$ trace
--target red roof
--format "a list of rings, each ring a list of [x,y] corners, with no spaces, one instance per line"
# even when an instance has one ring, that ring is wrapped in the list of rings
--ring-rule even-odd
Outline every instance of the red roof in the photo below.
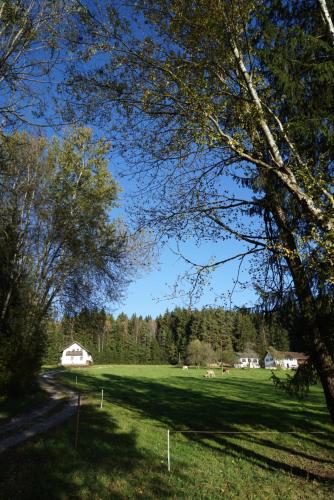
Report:
[[[281,354],[284,354],[285,356],[297,359],[305,359],[305,360],[309,358],[309,356],[304,353],[298,352],[285,351]]]

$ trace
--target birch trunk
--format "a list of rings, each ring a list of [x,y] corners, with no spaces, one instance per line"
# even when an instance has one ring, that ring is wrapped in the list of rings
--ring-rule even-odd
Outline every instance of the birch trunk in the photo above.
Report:
[[[334,48],[334,25],[329,12],[326,0],[318,0],[319,5],[324,19],[324,21],[328,29],[330,36],[332,45]]]
[[[279,178],[289,191],[306,211],[314,222],[328,234],[330,241],[334,241],[334,221],[324,215],[323,210],[315,204],[314,200],[305,192],[300,187],[293,173],[285,163],[280,152],[278,145],[266,119],[263,107],[256,88],[252,81],[251,75],[248,72],[244,62],[243,57],[233,39],[231,45],[234,56],[239,69],[244,79],[250,96],[255,105],[259,115],[259,124],[268,145],[269,150],[276,168],[272,168],[272,173]]]

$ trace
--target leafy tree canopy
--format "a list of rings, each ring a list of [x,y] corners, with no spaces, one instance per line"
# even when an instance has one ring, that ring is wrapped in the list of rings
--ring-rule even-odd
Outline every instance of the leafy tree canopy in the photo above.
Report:
[[[107,145],[101,141],[92,141],[92,132],[88,129],[78,129],[71,132],[63,140],[39,138],[20,133],[3,137],[0,144],[0,196],[2,201],[0,209],[0,304],[1,308],[0,325],[0,353],[1,359],[0,382],[3,390],[23,390],[40,366],[44,347],[44,323],[53,308],[77,308],[84,303],[91,303],[107,296],[111,301],[119,298],[133,268],[138,246],[128,233],[120,220],[110,218],[110,212],[116,206],[118,187],[107,167]]]

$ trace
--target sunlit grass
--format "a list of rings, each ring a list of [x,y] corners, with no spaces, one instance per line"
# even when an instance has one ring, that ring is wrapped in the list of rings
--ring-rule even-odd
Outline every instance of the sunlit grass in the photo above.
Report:
[[[20,490],[29,498],[239,498],[333,498],[334,460],[333,427],[330,423],[320,387],[313,387],[308,400],[301,402],[275,389],[269,379],[270,372],[263,370],[233,370],[226,375],[217,370],[215,379],[203,379],[204,370],[196,369],[185,371],[175,367],[155,366],[119,366],[115,365],[65,371],[61,378],[83,393],[80,419],[78,449],[74,449],[75,418],[51,433],[6,454],[5,465],[1,470],[2,491],[6,498],[15,498]],[[167,472],[167,429],[171,430],[171,473]],[[255,430],[269,433],[255,434],[215,434],[214,431],[235,432]],[[181,434],[179,430],[207,430],[213,434]],[[100,409],[102,387],[104,391],[103,410]],[[320,431],[326,434],[313,434]]]

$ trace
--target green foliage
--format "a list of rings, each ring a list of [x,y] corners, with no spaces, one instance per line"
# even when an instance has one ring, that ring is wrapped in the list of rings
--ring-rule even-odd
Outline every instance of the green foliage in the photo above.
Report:
[[[234,347],[236,351],[243,351],[247,345],[255,343],[256,339],[256,331],[253,319],[250,315],[242,312],[235,315],[234,327],[233,331]]]
[[[237,361],[237,358],[234,351],[233,352],[232,345],[230,348],[223,350],[222,354],[220,357],[218,352],[218,358],[221,358],[221,360],[223,364],[232,365]]]
[[[317,384],[319,380],[319,376],[313,366],[309,363],[306,363],[299,366],[293,375],[286,374],[284,378],[277,376],[272,370],[271,375],[271,379],[274,384],[277,388],[282,389],[288,393],[296,397],[301,400],[305,398],[308,394],[311,386]]]
[[[47,323],[46,327],[44,332],[46,337],[45,344],[45,349],[43,359],[43,365],[55,365],[59,363],[60,354],[64,346],[64,337],[61,330],[61,325],[57,321],[50,319]]]
[[[107,167],[108,146],[102,141],[93,141],[92,132],[87,129],[78,129],[69,133],[63,140],[36,138],[18,132],[0,139],[0,195],[2,200],[0,211],[0,392],[26,392],[40,367],[45,348],[54,359],[54,346],[50,349],[46,342],[47,321],[53,304],[57,303],[57,307],[79,307],[82,303],[94,301],[103,296],[111,300],[119,296],[126,281],[130,266],[129,239],[122,224],[111,220],[110,213],[116,204],[118,188]]]
[[[197,339],[190,342],[187,348],[187,361],[189,364],[193,364],[197,366],[205,366],[206,364],[211,363],[217,360],[217,356],[215,352],[210,345],[206,342],[202,342]]]

